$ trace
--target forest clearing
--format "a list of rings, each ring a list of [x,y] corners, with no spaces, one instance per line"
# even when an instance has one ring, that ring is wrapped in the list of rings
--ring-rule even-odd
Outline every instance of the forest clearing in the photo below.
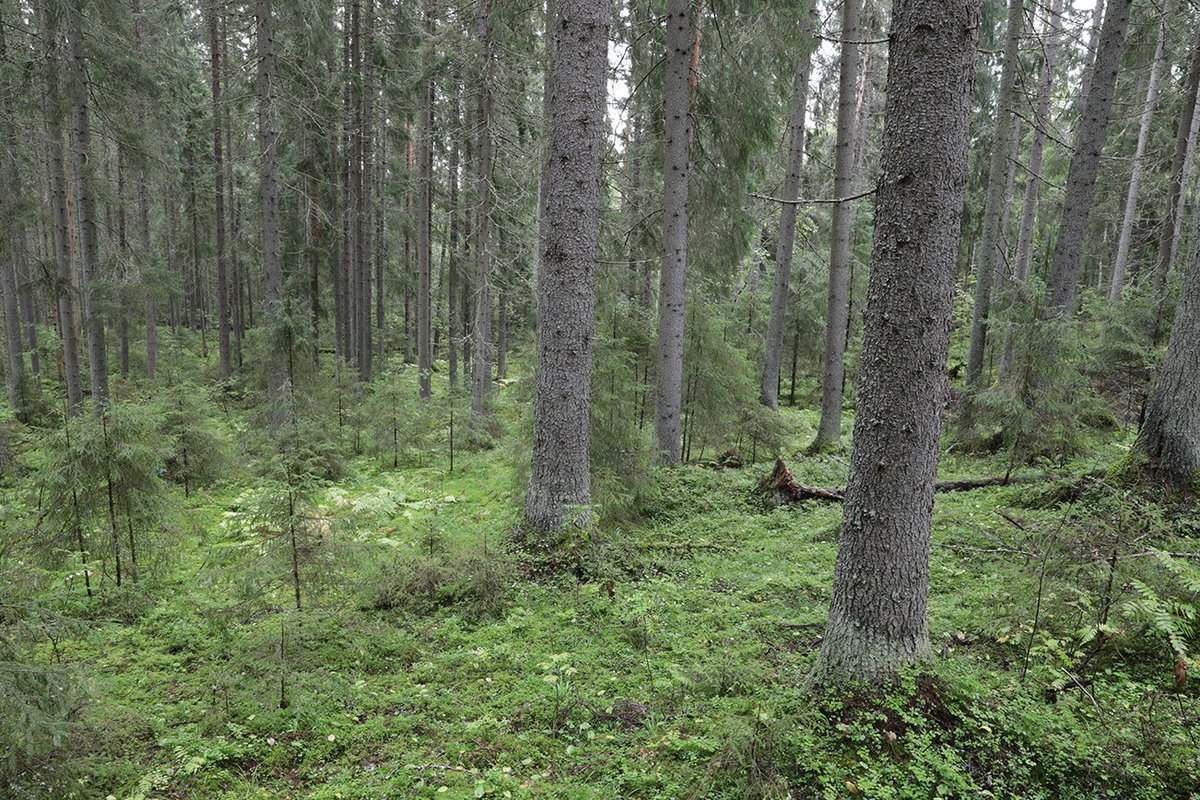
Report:
[[[0,799],[516,798],[1200,800],[1200,168],[1200,9],[1193,0],[560,0],[522,4],[499,0],[0,0],[0,372]]]

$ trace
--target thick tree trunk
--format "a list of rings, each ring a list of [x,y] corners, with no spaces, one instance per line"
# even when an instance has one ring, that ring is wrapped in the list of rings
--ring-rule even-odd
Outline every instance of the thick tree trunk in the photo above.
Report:
[[[96,215],[96,202],[92,185],[90,96],[86,61],[83,46],[82,0],[71,0],[68,4],[68,36],[72,68],[71,73],[74,114],[74,160],[79,246],[80,273],[94,417],[100,417],[108,396],[108,367],[103,314],[100,310],[96,286],[100,281],[99,244]]]
[[[1044,148],[1050,123],[1050,111],[1051,91],[1061,37],[1061,17],[1064,0],[1053,0],[1049,16],[1043,31],[1043,58],[1038,85],[1038,104],[1032,132],[1025,190],[1018,232],[1018,239],[1013,269],[1013,283],[1022,286],[1028,278],[1032,252],[1033,236],[1041,189]],[[1012,371],[1014,353],[1013,326],[1010,322],[1006,327],[999,369],[1000,383],[1007,383]],[[1016,303],[1015,297],[1009,301],[1010,314]]]
[[[1177,235],[1185,203],[1185,195],[1182,177],[1189,147],[1190,133],[1200,91],[1200,31],[1192,45],[1192,52],[1180,117],[1178,121],[1174,150],[1169,175],[1167,201],[1160,236],[1155,277],[1156,286],[1160,296],[1165,286],[1174,261],[1177,244]]]
[[[1048,280],[1045,316],[1062,318],[1071,315],[1075,303],[1079,269],[1085,233],[1094,195],[1098,169],[1108,127],[1118,71],[1130,18],[1131,0],[1112,0],[1107,7],[1083,116],[1079,121],[1073,144],[1074,154],[1069,168],[1059,229]]]
[[[780,211],[778,237],[775,258],[776,268],[766,340],[764,344],[764,364],[760,389],[760,402],[768,408],[777,409],[784,334],[787,318],[787,310],[798,208],[797,204],[804,161],[806,112],[811,65],[811,50],[806,42],[804,52],[797,60],[788,133],[789,146],[786,173],[781,196],[784,201]],[[811,36],[814,8],[804,16],[805,33]]]
[[[425,39],[422,55],[422,72],[426,76],[421,87],[418,132],[418,194],[417,227],[418,291],[417,304],[417,351],[419,378],[419,391],[421,399],[429,399],[432,394],[432,298],[431,275],[432,245],[431,235],[432,215],[432,177],[433,166],[432,149],[434,89],[432,72],[434,21],[434,11],[431,0],[424,0],[424,29]]]
[[[208,20],[211,72],[211,90],[213,118],[213,164],[215,211],[214,219],[219,351],[219,376],[222,381],[230,380],[232,373],[228,280],[225,247],[225,176],[222,144],[221,67],[220,6],[217,0],[211,0],[206,9]]]
[[[845,346],[848,333],[851,247],[851,206],[848,200],[833,204],[831,224],[830,266],[822,379],[821,414],[813,449],[820,450],[835,446],[840,439],[845,365]],[[862,0],[844,0],[842,7],[841,51],[839,73],[839,100],[837,122],[833,193],[835,199],[848,198],[852,192],[854,152],[855,92],[858,75],[859,21]]]
[[[554,67],[547,78],[547,156],[543,162],[544,224],[540,228],[539,310],[537,383],[534,400],[534,440],[530,480],[525,503],[525,520],[537,532],[552,534],[566,524],[587,525],[591,520],[589,453],[597,239],[599,227],[601,162],[605,144],[605,91],[610,3],[606,0],[556,0]]]
[[[1019,44],[1024,22],[1023,0],[1010,0],[1003,65],[996,107],[995,138],[993,142],[987,178],[987,188],[978,255],[972,324],[966,374],[967,385],[975,389],[981,383],[986,350],[993,277],[1006,258],[1006,240],[1001,224],[1005,199],[1006,177],[1009,172],[1008,158],[1013,136],[1016,74],[1019,68]]]
[[[666,22],[665,97],[664,210],[662,238],[662,260],[658,306],[657,361],[655,406],[655,433],[656,459],[660,464],[673,465],[681,460],[681,417],[686,281],[688,253],[688,206],[690,118],[690,70],[692,39],[688,0],[668,0]]]
[[[1156,49],[1151,67],[1129,181],[1118,244],[1113,264],[1108,299],[1112,303],[1119,301],[1123,290],[1144,167],[1144,160],[1165,60],[1165,46],[1169,29],[1172,0],[1164,0]]]
[[[829,618],[815,675],[818,683],[854,678],[875,679],[892,674],[902,663],[929,655],[926,607],[931,520],[954,291],[954,270],[966,184],[967,146],[980,8],[977,0],[896,0],[893,10],[881,172],[851,461]]]
[[[274,106],[275,62],[271,0],[256,0],[255,13],[257,57],[257,78],[260,200],[261,208],[261,253],[263,272],[262,321],[269,329],[267,380],[268,399],[277,409],[285,394],[289,375],[290,340],[283,334],[284,318],[279,209],[277,133]]]
[[[493,302],[491,297],[492,283],[493,244],[491,240],[492,182],[492,43],[491,0],[479,0],[475,26],[476,36],[479,42],[482,60],[478,90],[478,107],[475,121],[478,128],[478,140],[476,190],[475,246],[476,250],[475,319],[473,334],[473,365],[472,422],[479,426],[490,412],[492,386],[491,363],[491,347]]]
[[[1180,491],[1194,490],[1200,477],[1200,242],[1192,242],[1183,270],[1180,290],[1164,361],[1160,368],[1145,419],[1134,446],[1135,451],[1147,459],[1146,472],[1152,479]],[[1200,219],[1200,213],[1192,213]]]

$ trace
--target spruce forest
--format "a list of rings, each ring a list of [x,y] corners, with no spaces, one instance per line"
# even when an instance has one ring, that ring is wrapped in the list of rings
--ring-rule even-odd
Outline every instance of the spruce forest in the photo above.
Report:
[[[1200,4],[1183,0],[0,0],[0,361],[0,797],[88,799],[683,798],[691,800],[1200,798]]]

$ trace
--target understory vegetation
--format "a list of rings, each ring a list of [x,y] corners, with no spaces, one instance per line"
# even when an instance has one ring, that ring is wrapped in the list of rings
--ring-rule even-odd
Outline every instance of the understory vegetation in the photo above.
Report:
[[[565,528],[557,541],[518,536],[526,391],[520,356],[517,379],[500,391],[486,449],[458,428],[450,467],[452,396],[387,419],[390,391],[415,392],[416,373],[397,364],[367,394],[325,397],[270,439],[249,433],[260,410],[234,396],[179,381],[143,396],[135,385],[120,389],[104,422],[81,418],[47,430],[5,421],[0,685],[5,797],[580,797],[907,797],[1188,798],[1200,769],[1196,679],[1186,676],[1198,639],[1200,514],[1143,494],[1120,475],[1132,431],[1076,426],[1075,455],[1013,462],[1012,444],[991,454],[965,451],[948,431],[940,478],[1025,473],[1058,479],[938,495],[934,515],[929,608],[933,657],[890,684],[815,691],[807,682],[821,640],[841,515],[837,503],[778,504],[760,486],[777,451],[804,484],[834,487],[846,482],[846,446],[816,457],[802,454],[818,420],[813,412],[784,407],[777,448],[734,436],[697,465],[643,474],[631,489],[611,454],[598,527]],[[601,432],[597,451],[621,445]]]

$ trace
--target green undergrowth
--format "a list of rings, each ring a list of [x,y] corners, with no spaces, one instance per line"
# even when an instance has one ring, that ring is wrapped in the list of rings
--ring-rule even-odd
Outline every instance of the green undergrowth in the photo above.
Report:
[[[836,503],[773,507],[756,488],[772,466],[767,455],[741,469],[682,468],[655,474],[597,534],[575,542],[585,568],[554,571],[510,540],[519,520],[520,481],[511,479],[510,446],[457,452],[453,473],[443,452],[397,468],[369,453],[351,460],[341,478],[312,494],[309,533],[332,557],[302,575],[300,611],[289,579],[242,525],[262,488],[245,475],[174,500],[171,564],[118,591],[104,583],[89,602],[76,582],[48,593],[47,605],[84,620],[82,626],[38,653],[80,677],[80,699],[50,759],[12,783],[12,796],[151,798],[658,798],[1193,797],[1200,763],[1196,679],[1175,686],[1177,664],[1190,665],[1195,641],[1196,571],[1165,552],[1196,551],[1197,522],[1186,510],[1162,512],[1106,481],[1096,467],[1113,461],[1120,448],[1058,470],[1062,480],[938,495],[934,517],[929,613],[934,658],[887,687],[808,688],[828,604],[840,514]],[[849,452],[803,457],[811,415],[786,410],[793,434],[783,455],[802,483],[844,486]],[[943,478],[1003,475],[1009,464],[997,456],[947,455]]]

